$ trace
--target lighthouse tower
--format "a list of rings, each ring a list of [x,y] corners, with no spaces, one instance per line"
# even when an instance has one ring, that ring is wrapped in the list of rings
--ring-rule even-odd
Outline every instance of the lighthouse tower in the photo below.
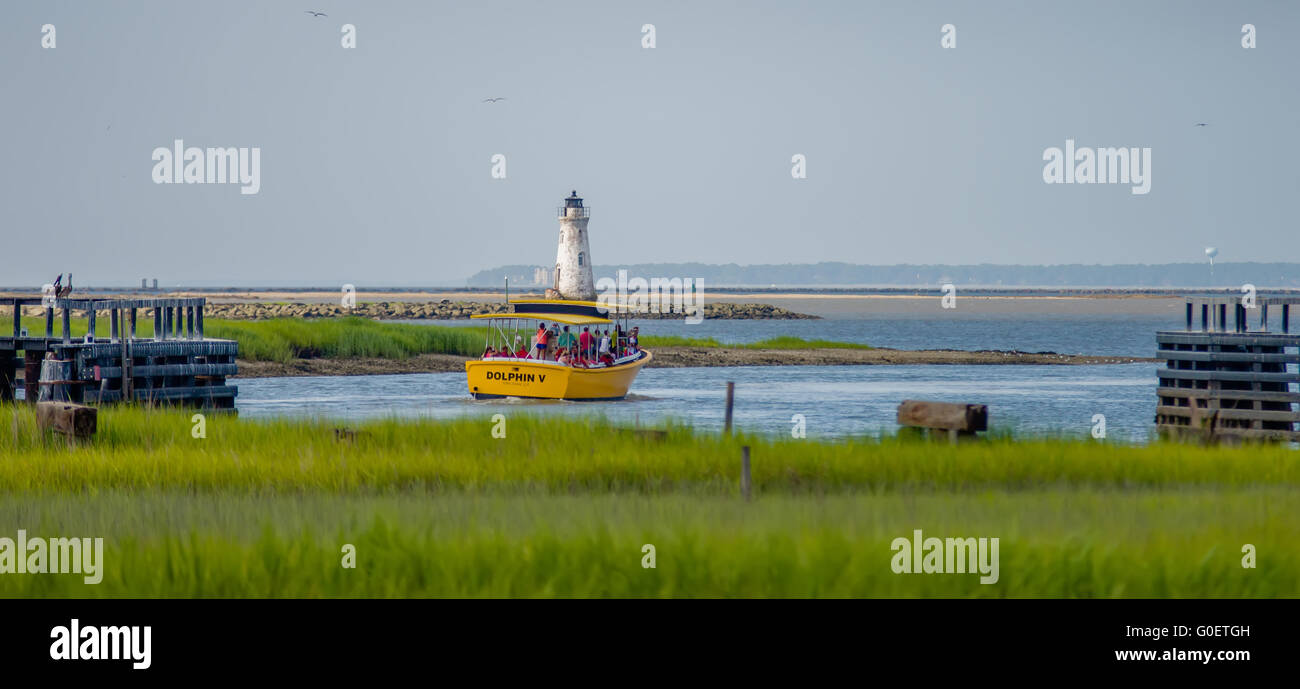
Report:
[[[560,224],[560,232],[556,263],[553,276],[553,290],[547,290],[548,296],[566,300],[595,301],[596,296],[587,231],[590,209],[583,206],[583,201],[574,190],[569,198],[564,199],[564,204],[557,213]]]

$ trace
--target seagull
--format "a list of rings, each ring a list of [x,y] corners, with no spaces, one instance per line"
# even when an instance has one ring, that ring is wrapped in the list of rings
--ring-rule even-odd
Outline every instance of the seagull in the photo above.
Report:
[[[311,14],[316,17],[324,17],[329,15],[322,12],[307,10],[305,13]]]
[[[1193,126],[1198,127],[1204,127],[1209,125],[1206,123],[1198,123]]]
[[[481,102],[494,102],[505,100],[507,99],[504,97],[499,97],[495,98],[491,98],[485,99]]]

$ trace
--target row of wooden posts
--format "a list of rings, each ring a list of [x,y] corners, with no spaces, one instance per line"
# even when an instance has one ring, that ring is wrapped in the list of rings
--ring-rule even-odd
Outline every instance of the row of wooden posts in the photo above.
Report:
[[[93,343],[98,337],[96,311],[106,310],[110,312],[110,342],[126,337],[136,339],[138,309],[152,309],[154,322],[154,340],[161,341],[172,339],[204,339],[204,314],[205,298],[129,299],[113,300],[89,300],[55,299],[50,301],[40,298],[5,299],[4,304],[13,304],[12,323],[12,335],[14,339],[25,339],[21,326],[21,311],[24,306],[45,306],[44,338],[53,340],[55,311],[59,309],[62,340],[64,344],[72,344],[70,323],[73,310],[85,310],[89,329],[86,333]]]

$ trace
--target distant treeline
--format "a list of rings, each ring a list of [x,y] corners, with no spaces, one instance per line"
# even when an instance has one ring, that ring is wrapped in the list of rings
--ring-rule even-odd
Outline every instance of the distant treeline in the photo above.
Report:
[[[615,277],[618,270],[627,270],[629,277],[674,277],[703,279],[705,286],[932,286],[947,283],[969,286],[1038,287],[1134,287],[1171,288],[1236,286],[1249,283],[1261,288],[1300,288],[1300,263],[1217,263],[1211,268],[1208,262],[1191,263],[1099,265],[1068,264],[1060,265],[917,265],[907,264],[880,266],[832,262],[812,264],[725,265],[694,263],[673,263],[593,266],[596,277]],[[512,265],[481,271],[468,278],[467,286],[502,286],[504,276],[510,276],[511,284],[525,287],[532,286],[537,265]]]

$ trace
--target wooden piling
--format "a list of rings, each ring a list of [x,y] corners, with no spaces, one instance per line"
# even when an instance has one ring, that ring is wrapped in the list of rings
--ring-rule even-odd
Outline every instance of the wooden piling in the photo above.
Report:
[[[42,351],[29,349],[24,352],[24,381],[25,401],[29,404],[36,404],[39,394],[39,384],[42,356]]]
[[[0,402],[11,402],[15,400],[16,394],[17,361],[13,356],[6,352],[0,352]]]
[[[730,381],[726,383],[726,396],[725,409],[724,432],[729,435],[732,431],[734,395],[735,383]]]
[[[751,471],[750,446],[743,446],[742,451],[741,474],[741,491],[743,498],[747,501],[752,500],[752,482]]]

